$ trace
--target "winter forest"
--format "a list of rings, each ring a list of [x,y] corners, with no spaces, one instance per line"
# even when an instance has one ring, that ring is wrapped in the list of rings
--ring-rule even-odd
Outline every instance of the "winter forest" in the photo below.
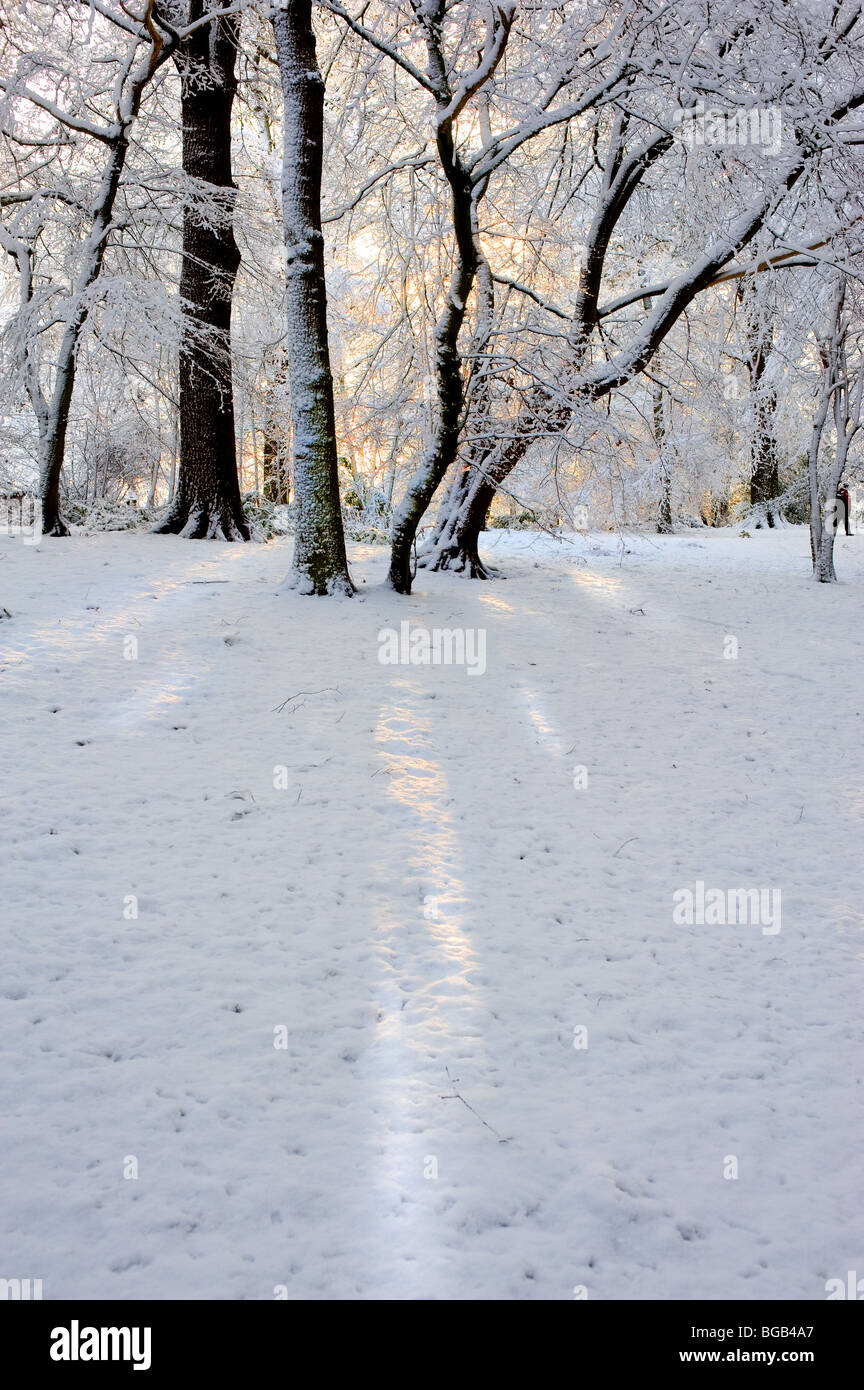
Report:
[[[861,700],[864,455],[864,6],[852,0],[109,0],[0,0],[0,674],[4,797],[0,1294],[63,1300],[824,1300],[864,1297],[864,1229],[857,1190],[861,1139]]]

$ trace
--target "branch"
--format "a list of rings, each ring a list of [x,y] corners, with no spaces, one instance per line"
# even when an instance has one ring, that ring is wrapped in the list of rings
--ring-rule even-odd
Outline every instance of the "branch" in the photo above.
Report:
[[[434,156],[424,154],[419,150],[416,154],[410,155],[391,165],[372,177],[363,184],[354,198],[335,212],[322,217],[322,225],[337,221],[358,206],[367,193],[379,182],[393,173],[405,168],[420,168],[437,162]]]
[[[80,0],[81,4],[89,10],[95,10],[105,18],[129,34],[138,37],[142,35],[141,25],[132,18],[126,15],[120,16],[101,0]]]
[[[493,280],[497,283],[508,287],[530,298],[545,310],[569,322],[572,315],[545,300],[531,288],[510,278],[493,273]]]
[[[20,192],[0,195],[0,208],[16,204],[21,204],[40,199],[54,199],[62,202],[81,212],[90,212],[79,200],[61,190],[37,190],[29,192]]]
[[[524,143],[542,131],[583,114],[601,101],[626,75],[627,68],[622,64],[600,84],[580,99],[549,112],[539,112],[510,131],[501,133],[465,165],[474,181],[479,182],[490,174]]]
[[[493,75],[504,54],[515,15],[515,6],[497,7],[497,16],[493,20],[485,51],[476,68],[461,81],[447,106],[437,114],[438,125],[453,122],[468,102]]]
[[[88,121],[75,117],[64,111],[47,97],[43,97],[26,87],[19,87],[13,82],[0,77],[0,90],[12,97],[17,96],[29,101],[52,116],[61,124],[69,128],[90,136],[108,145],[112,145],[120,133],[120,126],[100,127]]]
[[[806,166],[803,153],[799,151],[798,158],[788,167],[780,185],[736,218],[727,236],[717,241],[686,271],[663,288],[660,303],[639,334],[612,359],[585,372],[580,381],[590,395],[596,399],[623,384],[647,365],[671,328],[698,294],[718,280],[723,269],[742,247],[749,243],[763,225],[778,195],[789,190],[799,180]],[[643,287],[640,297],[648,297]]]
[[[830,243],[838,233],[834,234],[799,250],[789,251],[741,266],[733,266],[719,274],[706,283],[706,288],[746,276],[764,272],[771,269],[802,268],[812,268],[819,263],[818,258],[809,258],[806,253],[814,252],[821,247]],[[653,298],[665,294],[672,281],[630,291],[608,304],[600,307],[597,312],[597,318],[604,318],[641,299]]]
[[[439,93],[434,84],[409,60],[403,57],[389,40],[380,39],[376,34],[357,21],[335,0],[320,0],[321,6],[340,18],[358,35],[399,66],[427,91],[438,99]]]

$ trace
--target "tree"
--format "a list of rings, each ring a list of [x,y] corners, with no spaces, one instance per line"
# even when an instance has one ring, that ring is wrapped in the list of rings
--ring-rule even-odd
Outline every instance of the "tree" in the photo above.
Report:
[[[659,21],[656,38],[671,45],[661,65],[656,101],[621,101],[596,180],[593,215],[585,241],[574,308],[570,314],[550,305],[549,312],[570,320],[567,357],[558,356],[543,381],[535,359],[510,395],[511,405],[495,429],[485,426],[486,443],[479,460],[453,479],[430,541],[417,562],[433,569],[455,568],[482,578],[488,574],[478,555],[478,539],[496,491],[537,441],[564,432],[579,415],[580,409],[615,391],[646,369],[656,351],[701,293],[734,277],[759,273],[764,264],[813,264],[774,244],[777,233],[765,231],[771,254],[741,268],[733,264],[782,208],[787,195],[842,134],[842,122],[864,102],[861,83],[849,87],[844,63],[815,110],[802,98],[783,158],[758,168],[729,155],[706,188],[712,199],[737,194],[738,211],[711,211],[716,232],[706,246],[697,249],[686,269],[656,285],[620,294],[604,305],[599,298],[612,236],[631,213],[649,170],[661,174],[663,159],[680,159],[681,146],[670,123],[665,127],[656,113],[665,82],[672,76],[679,91],[717,91],[739,67],[743,73],[762,36],[751,22],[729,27],[729,36],[714,50],[697,37],[682,61],[674,57],[679,40]],[[814,71],[844,49],[855,17],[835,12],[814,38],[806,56]],[[623,311],[643,299],[659,301],[636,327]],[[781,47],[787,41],[779,30],[769,34]],[[741,99],[732,89],[727,95],[732,109]],[[464,425],[466,433],[478,435],[469,416]],[[760,96],[767,104],[773,94],[769,84]],[[599,164],[595,142],[590,151],[591,160]],[[784,50],[783,63],[794,61]],[[539,299],[529,286],[521,289]]]
[[[461,80],[454,92],[445,57],[441,30],[446,11],[446,0],[436,0],[434,4],[414,7],[426,41],[429,83],[436,104],[435,139],[439,160],[450,189],[454,247],[453,265],[449,289],[435,329],[435,367],[437,406],[434,430],[424,456],[393,516],[389,581],[397,593],[410,594],[412,553],[417,527],[456,454],[463,397],[463,386],[458,341],[480,260],[476,224],[476,204],[489,179],[476,180],[460,156],[455,143],[456,119],[472,97],[491,79],[503,55],[513,20],[514,9],[500,7],[490,18],[487,42],[476,69]]]
[[[850,445],[864,423],[862,408],[864,401],[864,357],[862,353],[862,329],[853,325],[845,276],[840,274],[835,282],[827,331],[816,337],[821,372],[817,405],[813,420],[808,455],[811,554],[815,579],[821,583],[837,582],[834,563],[834,545],[839,517],[837,493],[847,463]],[[834,436],[833,448],[826,459],[819,461],[826,422],[831,416]]]
[[[493,175],[528,144],[611,100],[628,73],[627,46],[619,32],[622,54],[599,42],[593,13],[587,17],[556,9],[540,10],[535,33],[526,14],[524,49],[530,65],[527,71],[514,59],[511,91],[504,96],[494,83],[512,32],[515,5],[467,5],[464,19],[456,15],[457,6],[447,0],[410,0],[413,28],[426,50],[427,70],[422,72],[405,52],[407,45],[351,18],[336,0],[328,0],[328,6],[362,39],[387,56],[434,99],[433,131],[439,166],[448,186],[452,235],[451,274],[435,329],[435,396],[432,425],[422,456],[393,515],[389,581],[398,593],[411,593],[412,552],[418,527],[439,486],[455,462],[465,420],[463,362],[458,343],[478,273],[486,261],[479,235],[478,208],[486,196]],[[545,41],[560,46],[561,55],[539,79],[535,66],[537,46]],[[488,116],[493,88],[506,118],[495,131]],[[480,148],[471,149],[471,136],[458,139],[457,122],[464,115],[466,128],[480,134]],[[489,314],[489,276],[481,293],[481,317]],[[465,68],[463,53],[478,53],[475,65]],[[398,4],[395,17],[398,33],[405,21]],[[485,387],[475,395],[477,403],[489,401]],[[570,96],[574,87],[582,87],[579,96]]]
[[[183,17],[166,5],[162,18],[197,26],[178,45],[174,56],[181,78],[182,162],[186,183],[180,294],[183,321],[179,360],[180,465],[177,491],[167,517],[154,529],[196,539],[249,540],[249,529],[243,512],[237,468],[232,371],[231,324],[233,289],[241,258],[232,227],[236,190],[232,172],[231,119],[237,84],[235,67],[240,19],[238,13],[208,18],[218,6],[201,0],[188,0]]]
[[[19,234],[17,228],[3,228],[2,243],[19,267],[19,315],[27,390],[39,429],[39,465],[43,532],[54,537],[69,534],[60,512],[60,482],[79,351],[84,330],[90,316],[109,241],[115,230],[114,214],[133,132],[145,93],[173,53],[202,23],[198,19],[180,29],[167,29],[155,13],[155,0],[145,0],[140,18],[121,5],[113,6],[109,0],[94,0],[89,12],[75,0],[62,0],[63,24],[58,23],[57,5],[37,0],[30,9],[37,35],[6,36],[6,76],[0,78],[6,112],[4,129],[7,141],[22,149],[45,148],[48,153],[39,173],[39,185],[15,194],[15,206],[29,205],[40,210],[53,198],[75,208],[82,228],[69,288],[61,305],[54,304],[49,326],[60,335],[47,385],[41,350],[42,328],[32,322],[37,311],[34,264],[41,225]],[[54,189],[45,180],[45,169],[63,168],[57,155],[71,146],[84,145],[105,153],[96,161],[95,194],[91,201],[72,195],[63,184]],[[22,108],[39,114],[34,126],[22,114]],[[99,61],[91,61],[94,47]]]
[[[339,493],[332,372],[330,363],[321,204],[324,127],[324,83],[317,61],[310,0],[289,0],[272,14],[284,106],[282,209],[285,242],[287,347],[293,442],[293,484],[297,509],[292,580],[301,593],[320,595],[354,593],[348,569]]]

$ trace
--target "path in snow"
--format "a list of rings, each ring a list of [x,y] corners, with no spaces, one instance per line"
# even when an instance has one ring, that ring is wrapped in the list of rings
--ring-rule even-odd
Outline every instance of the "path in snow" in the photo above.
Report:
[[[804,531],[743,539],[727,535],[633,540],[627,555],[606,537],[554,551],[546,540],[496,537],[509,580],[487,585],[424,574],[408,601],[382,590],[383,552],[364,549],[354,560],[362,601],[320,603],[277,592],[288,565],[288,547],[227,547],[130,534],[24,547],[6,539],[0,555],[4,695],[3,760],[10,800],[4,819],[4,1163],[0,1172],[0,1276],[44,1278],[45,1296],[270,1298],[278,1284],[292,1297],[568,1298],[581,1285],[591,1298],[823,1298],[825,1280],[864,1266],[858,1202],[861,913],[856,857],[862,818],[860,560],[854,541],[841,539],[838,588],[810,584]],[[408,617],[417,626],[486,628],[488,672],[380,665],[377,632]],[[672,893],[699,880],[723,887],[780,886],[783,928],[673,926]],[[739,640],[738,660],[723,658],[727,634]],[[729,1155],[739,1160],[738,1180],[722,1177]],[[574,788],[574,765],[587,768],[588,787]]]

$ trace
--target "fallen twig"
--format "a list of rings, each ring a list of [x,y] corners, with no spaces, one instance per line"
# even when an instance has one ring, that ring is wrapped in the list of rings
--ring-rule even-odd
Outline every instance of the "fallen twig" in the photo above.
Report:
[[[455,1085],[458,1078],[454,1080],[450,1075],[449,1068],[445,1067],[448,1080],[453,1088],[453,1095],[442,1095],[438,1097],[444,1100],[455,1099],[460,1100],[482,1124],[494,1134],[499,1143],[505,1143],[510,1142],[510,1138],[502,1137],[494,1127],[487,1123],[461,1094],[455,1090]]]

